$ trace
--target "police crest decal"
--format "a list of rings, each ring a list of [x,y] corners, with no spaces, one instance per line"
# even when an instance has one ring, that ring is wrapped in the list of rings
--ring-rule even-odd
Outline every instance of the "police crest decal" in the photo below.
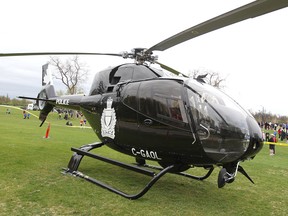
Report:
[[[116,114],[114,108],[112,108],[113,99],[110,96],[107,100],[106,105],[107,108],[104,108],[101,118],[101,133],[102,137],[108,137],[112,139],[116,138],[115,137],[115,132],[116,118]]]

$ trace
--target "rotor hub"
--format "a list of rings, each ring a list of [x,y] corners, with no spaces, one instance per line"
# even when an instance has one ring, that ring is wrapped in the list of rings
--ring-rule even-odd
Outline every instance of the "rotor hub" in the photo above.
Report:
[[[145,48],[133,48],[130,53],[126,52],[124,52],[122,53],[122,57],[126,59],[127,58],[134,59],[136,64],[144,64],[146,62],[154,63],[158,60],[158,56],[153,56],[153,52],[145,52],[148,50]]]

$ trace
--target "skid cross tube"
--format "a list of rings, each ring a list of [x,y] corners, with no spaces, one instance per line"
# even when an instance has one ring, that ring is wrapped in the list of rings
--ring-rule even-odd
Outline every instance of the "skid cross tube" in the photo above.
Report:
[[[89,152],[76,148],[71,148],[72,151],[76,152],[81,155],[85,155],[89,157],[103,161],[111,164],[119,166],[123,168],[127,169],[143,174],[150,176],[154,176],[155,174],[156,173],[151,171],[135,166],[131,165],[118,161],[108,158],[95,154],[93,154]]]
[[[187,173],[182,172],[178,173],[176,173],[176,174],[190,178],[197,180],[200,180],[201,181],[208,178],[210,176],[214,169],[214,167],[211,167],[208,171],[204,176],[197,176],[191,175]]]
[[[188,173],[182,172],[173,172],[173,174],[175,174],[190,178],[197,180],[202,180],[200,181],[207,179],[212,173],[214,169],[213,165],[212,167],[210,167],[208,171],[205,175],[201,176],[195,176]],[[163,170],[163,168],[158,166],[151,165],[144,163],[143,164],[139,164],[139,166],[141,166],[150,168],[158,170]]]

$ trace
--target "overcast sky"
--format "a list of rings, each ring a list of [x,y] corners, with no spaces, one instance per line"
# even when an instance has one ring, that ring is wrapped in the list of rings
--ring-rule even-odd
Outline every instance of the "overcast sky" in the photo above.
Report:
[[[0,2],[0,18],[1,22],[0,35],[0,53],[15,52],[104,52],[117,53],[130,50],[136,47],[144,47],[148,48],[165,39],[181,31],[235,8],[251,2],[247,0],[184,0],[180,1],[164,0],[148,0],[144,1],[130,0],[107,0],[103,1],[89,0],[10,0]],[[165,51],[156,53],[159,57],[159,61],[184,73],[196,70],[218,72],[221,76],[226,78],[224,91],[246,108],[255,111],[264,110],[273,114],[288,115],[287,99],[288,91],[288,62],[287,58],[288,44],[287,40],[288,36],[288,7],[263,16],[238,23],[196,38]],[[8,95],[12,97],[22,95],[36,97],[41,87],[41,67],[49,60],[49,56],[33,56],[29,57],[10,57],[0,58],[0,95]],[[88,65],[91,77],[87,81],[85,88],[88,93],[94,74],[98,71],[110,66],[114,66],[128,61],[118,57],[80,56],[80,60]]]

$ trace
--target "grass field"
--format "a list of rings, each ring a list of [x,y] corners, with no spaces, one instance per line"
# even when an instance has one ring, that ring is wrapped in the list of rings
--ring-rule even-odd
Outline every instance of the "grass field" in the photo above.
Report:
[[[255,159],[241,164],[256,183],[252,185],[243,175],[238,174],[235,181],[231,184],[227,184],[224,188],[218,189],[217,184],[218,167],[209,178],[203,181],[198,181],[171,174],[166,175],[156,183],[148,193],[138,200],[129,200],[108,191],[79,178],[61,174],[62,167],[66,167],[72,154],[70,148],[98,141],[91,129],[82,129],[65,126],[65,120],[58,120],[56,114],[50,115],[47,121],[51,122],[51,129],[49,139],[42,138],[46,134],[47,124],[39,127],[40,121],[32,115],[30,119],[23,120],[21,110],[12,109],[12,115],[5,114],[6,108],[0,106],[0,215],[147,215],[262,215],[288,215],[288,147],[282,146],[276,146],[276,156],[269,156],[268,146],[264,146],[263,150],[257,155]],[[85,173],[111,184],[124,191],[138,192],[147,182],[149,178],[96,160],[84,158],[79,169]],[[106,156],[128,162],[134,162],[133,158],[119,153],[106,147],[102,147],[96,152]],[[193,169],[189,172],[199,174],[203,170]],[[74,120],[74,125],[79,125],[78,120]]]

